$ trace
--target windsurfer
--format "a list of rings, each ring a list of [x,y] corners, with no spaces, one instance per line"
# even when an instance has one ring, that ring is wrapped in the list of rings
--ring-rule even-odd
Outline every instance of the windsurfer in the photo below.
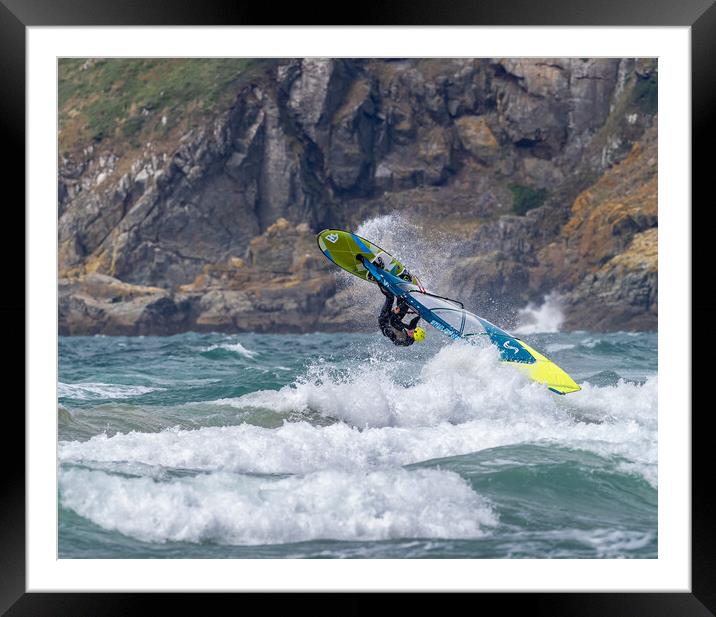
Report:
[[[393,306],[396,297],[387,289],[383,286],[379,285],[381,292],[387,297],[379,315],[378,321],[382,334],[387,337],[397,346],[409,346],[416,342],[422,341],[425,337],[425,331],[421,328],[416,326],[420,319],[420,315],[416,315],[408,324],[403,323],[403,319],[408,312],[409,308],[407,303],[403,298],[399,298],[395,306]]]

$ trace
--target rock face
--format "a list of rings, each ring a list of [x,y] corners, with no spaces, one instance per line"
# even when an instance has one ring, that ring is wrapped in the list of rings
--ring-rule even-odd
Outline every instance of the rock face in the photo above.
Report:
[[[401,60],[304,59],[276,61],[266,73],[239,88],[232,105],[174,140],[149,142],[128,154],[112,139],[81,145],[59,160],[59,321],[61,334],[165,334],[183,331],[303,331],[373,325],[369,309],[352,311],[352,321],[344,316],[352,298],[338,288],[334,271],[315,247],[315,232],[329,226],[354,229],[373,218],[393,214],[406,233],[418,233],[426,245],[439,236],[441,248],[429,258],[440,268],[442,292],[455,294],[489,317],[501,317],[555,289],[565,297],[567,327],[586,329],[653,329],[657,324],[656,61],[640,59],[467,59]]]
[[[619,330],[655,328],[657,320],[657,153],[656,124],[645,131],[640,142],[634,144],[626,158],[613,166],[594,184],[579,194],[572,205],[570,218],[562,228],[558,237],[540,251],[536,279],[541,287],[556,289],[566,294],[568,309],[566,327]]]

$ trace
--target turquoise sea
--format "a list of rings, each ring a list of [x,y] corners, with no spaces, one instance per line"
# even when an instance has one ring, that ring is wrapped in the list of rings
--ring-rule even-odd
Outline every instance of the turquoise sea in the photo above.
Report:
[[[425,344],[397,349],[379,334],[234,335],[189,333],[170,337],[72,337],[59,340],[58,428],[59,558],[657,558],[657,333],[575,333],[527,334],[523,339],[566,369],[584,389],[561,397],[528,380],[518,369],[500,363],[495,349],[454,342],[433,333]]]

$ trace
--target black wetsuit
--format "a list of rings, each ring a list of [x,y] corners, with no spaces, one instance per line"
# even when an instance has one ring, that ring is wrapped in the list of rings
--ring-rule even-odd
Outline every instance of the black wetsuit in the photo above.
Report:
[[[400,310],[397,314],[392,311],[395,296],[389,291],[383,287],[379,286],[386,299],[381,311],[378,321],[382,333],[392,341],[396,345],[403,346],[407,346],[411,345],[415,342],[414,338],[407,334],[406,330],[413,330],[416,326],[420,319],[419,314],[415,317],[406,325],[402,321],[409,308],[407,302],[401,298],[398,300],[397,305]]]

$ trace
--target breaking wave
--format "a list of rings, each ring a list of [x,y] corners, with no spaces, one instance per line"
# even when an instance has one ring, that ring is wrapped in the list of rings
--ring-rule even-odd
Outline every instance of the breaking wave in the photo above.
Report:
[[[542,304],[538,306],[532,303],[523,308],[518,311],[518,325],[512,332],[520,334],[550,333],[559,332],[564,321],[564,317],[562,303],[560,296],[554,292],[545,296]]]
[[[397,470],[363,473],[328,471],[281,479],[261,478],[222,473],[206,474],[160,482],[145,477],[129,478],[83,469],[72,468],[60,471],[61,504],[101,526],[147,542],[181,542],[247,545],[299,542],[325,538],[358,541],[403,538],[473,538],[485,535],[483,528],[497,525],[497,518],[488,504],[456,473],[431,470]]]

